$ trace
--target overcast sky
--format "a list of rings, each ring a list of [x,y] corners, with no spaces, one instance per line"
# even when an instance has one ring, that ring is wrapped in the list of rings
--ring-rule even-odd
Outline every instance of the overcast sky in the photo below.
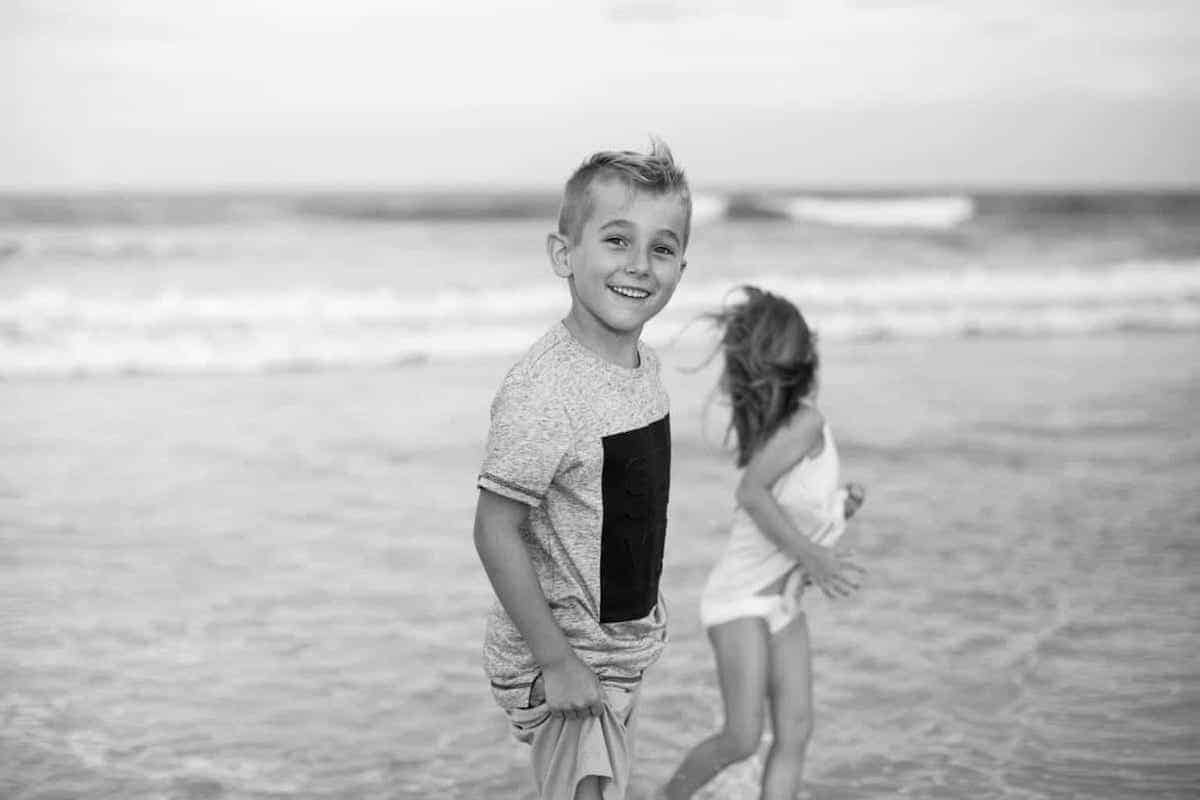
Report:
[[[1200,185],[1200,3],[1195,0],[932,0],[928,2],[737,0],[623,0],[508,3],[474,0],[2,0],[0,15],[0,188],[352,187],[475,186],[540,188],[557,185],[581,158],[596,148],[642,148],[650,131],[666,137],[698,186],[1073,186]]]

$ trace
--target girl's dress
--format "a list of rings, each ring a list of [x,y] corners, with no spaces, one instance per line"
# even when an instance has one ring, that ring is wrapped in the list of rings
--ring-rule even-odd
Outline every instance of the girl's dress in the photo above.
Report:
[[[734,512],[727,546],[709,576],[701,596],[700,615],[702,624],[708,628],[740,617],[764,617],[771,633],[778,632],[801,613],[800,598],[804,585],[804,573],[797,560],[787,554],[762,533],[743,508],[737,507]],[[816,543],[829,546],[839,539],[845,530],[844,505],[847,493],[840,485],[839,455],[828,422],[823,425],[823,448],[817,455],[803,458],[775,483],[771,490],[785,512],[789,512],[802,532]],[[780,593],[759,594],[786,574],[787,579]],[[821,523],[814,527],[810,515],[815,515]]]

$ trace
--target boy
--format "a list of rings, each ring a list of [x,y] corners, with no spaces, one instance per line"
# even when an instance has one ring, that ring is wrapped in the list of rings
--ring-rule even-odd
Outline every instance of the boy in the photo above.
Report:
[[[491,426],[481,472],[474,534],[476,548],[498,598],[487,621],[483,660],[495,699],[507,714],[516,738],[531,745],[535,782],[543,800],[619,800],[625,796],[630,770],[636,703],[643,671],[657,660],[666,641],[666,612],[658,593],[666,525],[670,461],[669,409],[656,355],[640,341],[641,328],[667,304],[684,270],[691,215],[690,189],[666,145],[653,139],[650,153],[598,152],[582,164],[566,183],[557,229],[546,240],[553,271],[568,282],[572,305],[566,317],[535,343],[506,376],[493,402]]]

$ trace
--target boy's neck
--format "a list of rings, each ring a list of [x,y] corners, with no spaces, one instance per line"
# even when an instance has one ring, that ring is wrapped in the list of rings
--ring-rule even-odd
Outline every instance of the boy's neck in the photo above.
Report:
[[[622,367],[633,368],[640,366],[640,358],[638,347],[641,329],[626,333],[613,331],[600,325],[594,319],[583,320],[574,307],[563,320],[563,324],[575,339],[586,348],[605,360]]]

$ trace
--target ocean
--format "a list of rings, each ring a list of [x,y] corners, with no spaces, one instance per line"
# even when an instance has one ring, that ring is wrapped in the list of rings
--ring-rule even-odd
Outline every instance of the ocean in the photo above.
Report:
[[[387,366],[515,354],[561,312],[563,289],[548,271],[543,242],[555,216],[554,196],[434,194],[407,196],[326,194],[307,196],[113,196],[0,198],[0,376],[11,378],[266,371]],[[661,345],[741,282],[762,282],[796,298],[828,340],[1007,335],[1081,335],[1107,331],[1200,329],[1200,195],[821,197],[699,193],[689,271],[668,311],[651,325],[647,338]]]
[[[511,361],[565,310],[566,292],[543,252],[556,201],[543,193],[312,193],[284,194],[3,196],[0,210],[0,798],[533,798],[526,762],[489,696],[479,654],[491,592],[470,541],[475,484],[491,396]],[[807,599],[815,654],[817,725],[808,760],[808,798],[1192,798],[1200,787],[1200,195],[726,192],[698,193],[688,269],[671,306],[645,330],[663,358],[675,438],[664,590],[671,616],[671,644],[646,679],[636,775],[642,788],[667,777],[687,748],[721,722],[712,659],[696,614],[699,589],[722,544],[736,476],[723,431],[710,329],[696,320],[741,283],[754,282],[794,298],[817,330],[822,350],[821,404],[839,440],[845,478],[866,484],[868,501],[850,532],[869,579],[850,600]],[[757,758],[722,775],[704,798],[754,798]]]

